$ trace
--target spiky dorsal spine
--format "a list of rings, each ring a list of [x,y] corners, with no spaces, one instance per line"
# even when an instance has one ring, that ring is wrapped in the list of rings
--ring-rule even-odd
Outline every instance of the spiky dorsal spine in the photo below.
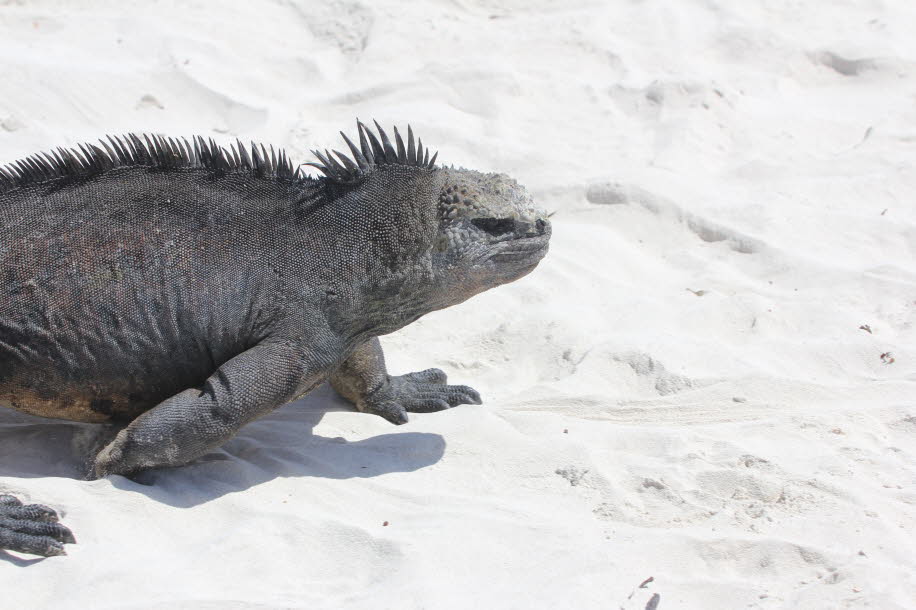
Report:
[[[381,165],[394,164],[430,169],[434,169],[438,151],[430,158],[428,149],[424,150],[421,139],[416,142],[411,128],[408,124],[407,142],[406,146],[397,128],[394,126],[395,146],[391,142],[389,137],[377,121],[374,122],[378,132],[378,137],[360,121],[356,121],[361,145],[357,146],[342,132],[339,132],[350,150],[352,158],[336,150],[321,152],[317,150],[311,151],[321,163],[311,162],[305,164],[316,168],[331,180],[343,183],[351,183],[360,181],[372,167]]]
[[[48,153],[42,152],[0,167],[0,192],[56,180],[89,178],[120,167],[142,167],[168,169],[195,168],[224,172],[249,171],[262,178],[285,180],[306,180],[299,168],[294,166],[284,152],[253,143],[247,148],[238,140],[226,150],[212,139],[206,140],[200,136],[173,139],[157,135],[137,135],[132,133],[124,136],[110,136],[96,144],[80,144],[75,148],[59,148]],[[350,150],[352,158],[338,151],[312,151],[322,163],[305,163],[318,169],[330,180],[342,183],[359,182],[373,166],[392,164],[434,169],[438,153],[432,154],[423,147],[422,140],[415,140],[412,129],[409,125],[406,145],[398,129],[394,128],[395,145],[377,122],[378,137],[363,122],[357,121],[360,142],[358,147],[341,131],[342,136]]]
[[[71,149],[58,148],[50,153],[43,152],[0,167],[0,192],[54,180],[87,178],[121,167],[144,167],[168,169],[187,168],[200,168],[224,172],[249,171],[260,177],[283,180],[303,180],[302,172],[293,166],[283,150],[277,151],[271,146],[269,150],[262,145],[251,143],[250,154],[238,139],[228,150],[216,144],[213,139],[207,140],[199,136],[193,136],[190,141],[184,138],[173,139],[157,135],[144,135],[128,134],[124,137],[108,136],[107,141],[100,140],[101,147],[94,144],[81,144]]]

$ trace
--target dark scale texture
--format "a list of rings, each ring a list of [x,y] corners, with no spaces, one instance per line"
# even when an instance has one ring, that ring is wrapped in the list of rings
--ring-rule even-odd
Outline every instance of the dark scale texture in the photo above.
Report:
[[[546,253],[550,232],[523,188],[506,176],[435,167],[409,130],[407,146],[396,132],[397,149],[379,127],[379,138],[360,123],[360,147],[347,140],[354,158],[318,154],[325,177],[312,180],[294,171],[284,155],[257,148],[226,151],[212,143],[130,138],[99,147],[32,158],[0,170],[0,404],[38,415],[90,422],[121,422],[125,427],[94,459],[91,475],[130,474],[142,469],[185,464],[231,438],[242,425],[307,392],[327,379],[360,410],[403,424],[409,411],[430,412],[481,400],[471,387],[447,385],[444,373],[435,369],[399,376],[388,375],[378,336],[398,329],[421,316],[527,274]],[[0,502],[0,548],[56,555],[73,536],[42,524],[49,518],[24,517],[13,498]],[[467,201],[454,201],[455,188]]]

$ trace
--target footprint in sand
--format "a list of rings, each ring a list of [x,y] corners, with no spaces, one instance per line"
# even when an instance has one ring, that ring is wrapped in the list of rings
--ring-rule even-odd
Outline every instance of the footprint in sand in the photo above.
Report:
[[[618,84],[611,87],[608,93],[614,104],[626,114],[645,120],[657,120],[662,114],[663,110],[708,110],[712,105],[723,103],[724,95],[720,90],[707,83],[694,81],[655,80],[644,87],[626,87]]]
[[[363,3],[345,0],[329,1],[316,3],[297,0],[290,0],[290,4],[300,16],[305,26],[314,37],[327,44],[338,48],[344,56],[355,60],[361,55],[368,45],[375,18],[373,10]]]
[[[12,132],[16,131],[20,129],[24,126],[16,117],[12,116],[6,116],[0,119],[0,128],[7,132]]]
[[[677,204],[663,197],[635,185],[616,182],[606,182],[591,184],[586,191],[586,200],[595,205],[635,204],[664,219],[684,225],[700,239],[708,243],[723,242],[733,251],[744,254],[752,254],[761,252],[767,248],[763,242],[732,229],[718,224],[685,210]]]
[[[150,94],[144,94],[140,99],[136,105],[136,109],[140,110],[145,109],[157,109],[161,110],[165,108],[164,106],[157,98]]]
[[[613,360],[627,364],[641,378],[646,378],[650,380],[658,394],[663,396],[679,392],[693,387],[693,381],[687,377],[669,372],[662,363],[647,354],[639,352],[628,352],[621,354],[612,355]]]
[[[878,69],[878,63],[874,58],[848,59],[830,51],[824,51],[816,52],[812,56],[815,62],[827,67],[844,76],[858,76],[865,72]]]
[[[555,472],[555,474],[559,475],[568,481],[571,486],[577,486],[589,471],[588,469],[570,465],[562,468],[558,468]]]

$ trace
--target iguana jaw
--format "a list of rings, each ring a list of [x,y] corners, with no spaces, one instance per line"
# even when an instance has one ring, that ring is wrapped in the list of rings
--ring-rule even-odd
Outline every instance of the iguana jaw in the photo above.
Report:
[[[532,228],[521,235],[517,234],[510,238],[493,243],[484,257],[484,262],[492,261],[500,268],[528,268],[533,269],[547,253],[552,230],[549,221],[539,219],[532,223],[528,223]]]
[[[497,236],[487,235],[489,241],[483,249],[474,265],[475,270],[488,284],[495,285],[507,283],[520,278],[532,271],[547,253],[552,230],[550,223],[545,219],[535,219],[531,221],[524,219],[511,221],[503,220],[501,229],[511,229],[505,233]],[[492,219],[485,219],[483,223],[479,221],[475,224],[486,224],[493,228]]]

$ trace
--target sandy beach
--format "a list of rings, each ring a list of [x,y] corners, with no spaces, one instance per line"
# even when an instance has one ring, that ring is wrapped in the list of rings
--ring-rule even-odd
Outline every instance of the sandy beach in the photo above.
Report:
[[[413,416],[404,427],[356,411],[327,385],[250,425],[220,449],[183,468],[85,481],[85,459],[97,429],[0,409],[0,492],[53,506],[77,536],[66,557],[42,559],[0,551],[0,608],[102,609],[612,609],[908,609],[916,606],[916,5],[910,2],[656,2],[446,0],[435,2],[274,0],[261,2],[0,0],[0,163],[113,134],[142,132],[270,143],[304,164],[313,148],[340,148],[339,130],[354,135],[356,118],[411,127],[445,164],[511,174],[554,216],[550,254],[532,274],[383,337],[390,370],[399,373],[437,367],[481,392],[485,404]]]

